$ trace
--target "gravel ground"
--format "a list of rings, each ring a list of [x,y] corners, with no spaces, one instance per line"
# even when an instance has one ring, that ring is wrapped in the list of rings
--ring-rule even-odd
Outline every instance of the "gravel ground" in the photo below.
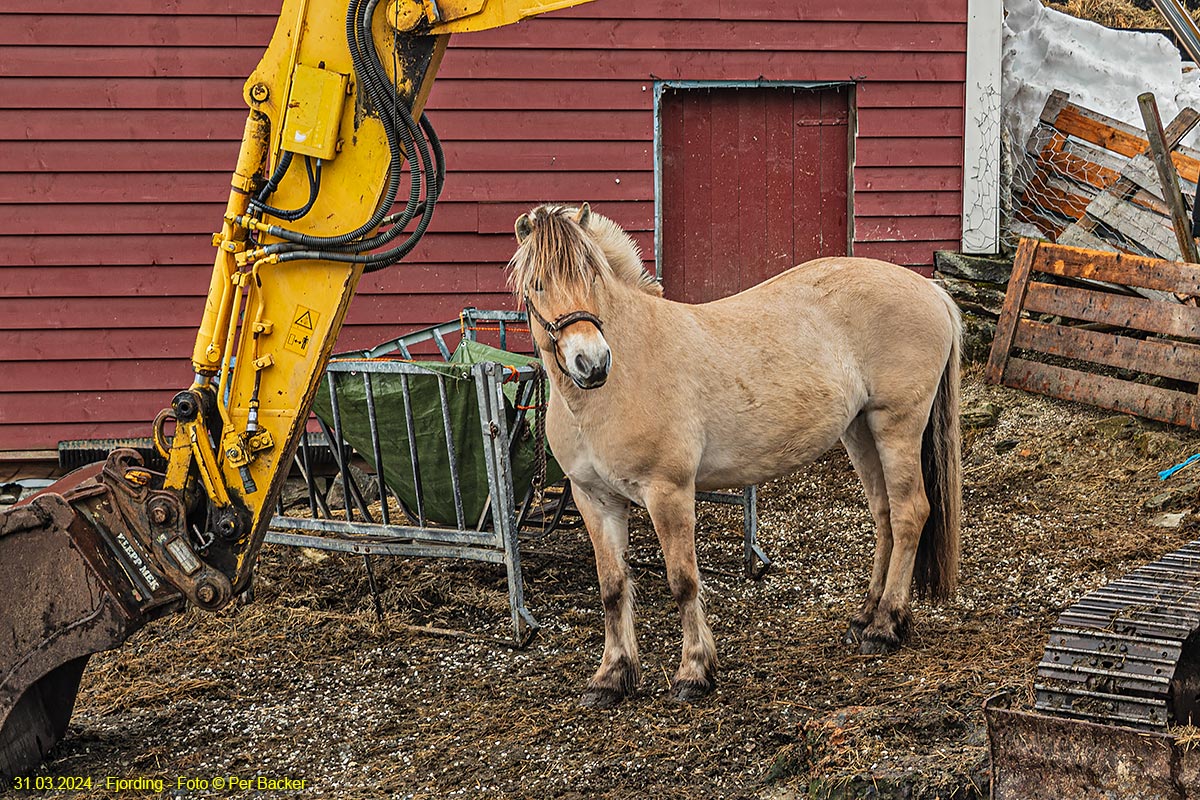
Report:
[[[364,797],[758,798],[829,797],[975,798],[987,796],[988,762],[981,702],[1001,689],[1027,694],[1049,625],[1080,594],[1197,536],[1190,512],[1173,527],[1159,527],[1161,513],[1198,507],[1192,469],[1161,483],[1155,473],[1200,449],[1200,436],[981,383],[977,370],[967,371],[963,397],[972,420],[987,401],[1000,407],[997,422],[965,431],[964,565],[959,599],[938,609],[918,602],[910,643],[891,657],[860,657],[840,644],[840,636],[866,585],[874,536],[862,491],[840,448],[800,475],[765,486],[760,500],[761,540],[777,566],[759,583],[741,577],[739,521],[736,510],[702,505],[698,541],[710,616],[723,666],[715,695],[692,707],[671,702],[667,689],[678,660],[680,632],[652,529],[643,517],[635,523],[631,560],[639,591],[638,627],[644,678],[638,694],[613,711],[582,710],[576,702],[602,651],[602,618],[589,544],[582,530],[561,531],[527,545],[524,557],[528,604],[545,627],[524,651],[509,647],[504,571],[488,565],[396,559],[376,561],[386,615],[376,621],[361,559],[266,547],[255,602],[215,615],[191,612],[155,624],[119,651],[92,658],[68,735],[40,775],[92,777],[93,789],[61,796]],[[164,782],[119,793],[106,788],[106,778]],[[305,783],[258,789],[258,778]],[[248,787],[216,787],[230,775],[253,783]],[[437,636],[416,629],[428,625],[466,634]]]

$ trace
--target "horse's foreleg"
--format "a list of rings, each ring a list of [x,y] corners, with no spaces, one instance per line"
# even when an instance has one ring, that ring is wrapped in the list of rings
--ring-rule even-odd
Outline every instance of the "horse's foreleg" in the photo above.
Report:
[[[924,420],[910,417],[897,419],[881,414],[882,419],[871,419],[871,426],[883,471],[887,494],[892,535],[892,545],[883,592],[869,624],[863,631],[860,651],[864,653],[886,653],[897,650],[907,634],[911,616],[911,588],[915,559],[922,531],[929,514],[930,507],[925,493],[920,458]]]
[[[649,492],[647,507],[663,550],[671,593],[680,611],[683,635],[681,664],[672,684],[672,693],[676,699],[684,701],[695,700],[709,693],[714,688],[717,665],[716,648],[704,611],[700,593],[701,588],[695,550],[695,501],[694,490],[691,486],[684,488],[673,487]]]
[[[581,705],[604,708],[613,706],[635,690],[640,680],[640,667],[633,612],[634,596],[633,584],[628,575],[626,560],[629,506],[625,499],[613,497],[591,497],[575,486],[574,500],[586,524],[593,546],[605,620],[605,643],[601,664],[581,698]]]
[[[867,593],[859,612],[850,621],[845,637],[846,644],[856,645],[860,642],[864,631],[871,623],[885,588],[885,583],[893,545],[889,503],[882,465],[873,437],[864,417],[860,415],[851,424],[841,439],[864,488],[875,525],[876,535],[872,574]]]

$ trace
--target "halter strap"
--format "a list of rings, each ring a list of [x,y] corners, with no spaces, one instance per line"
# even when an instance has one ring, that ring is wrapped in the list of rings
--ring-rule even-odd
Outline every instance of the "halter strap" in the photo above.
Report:
[[[559,316],[552,322],[545,319],[536,309],[526,293],[524,299],[527,310],[532,318],[545,330],[551,341],[555,362],[561,372],[569,377],[569,373],[562,363],[558,345],[559,341],[558,335],[569,326],[581,322],[591,323],[599,332],[603,333],[603,322],[593,314],[584,310],[575,310]]]

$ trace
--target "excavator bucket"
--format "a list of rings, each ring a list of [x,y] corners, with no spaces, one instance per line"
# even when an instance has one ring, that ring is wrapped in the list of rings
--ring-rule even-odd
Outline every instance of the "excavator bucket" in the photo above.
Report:
[[[1053,627],[1035,680],[1032,707],[1023,709],[1009,694],[993,697],[984,705],[992,754],[993,800],[1071,800],[1075,798],[1121,798],[1125,800],[1200,800],[1200,750],[1175,736],[1173,727],[1200,723],[1200,541],[1195,541],[1086,595],[1063,612]]]
[[[148,561],[128,533],[98,464],[76,471],[41,493],[0,514],[0,585],[6,595],[0,609],[0,777],[19,775],[35,767],[64,735],[73,709],[83,671],[91,654],[118,647],[147,621],[182,607],[182,596],[148,568]],[[130,451],[121,451],[129,462]]]

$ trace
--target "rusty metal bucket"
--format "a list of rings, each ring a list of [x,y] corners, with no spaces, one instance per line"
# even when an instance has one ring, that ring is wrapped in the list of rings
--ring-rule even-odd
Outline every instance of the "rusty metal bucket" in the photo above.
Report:
[[[984,707],[989,736],[992,767],[992,800],[1194,800],[1200,797],[1200,750],[1186,749],[1170,734],[1050,716],[1013,709],[1011,695],[1006,693],[988,698]]]
[[[119,646],[148,621],[182,607],[182,596],[162,581],[152,590],[130,575],[129,563],[138,561],[137,550],[112,521],[112,503],[106,486],[97,477],[102,465],[93,465],[72,473],[42,493],[0,514],[0,656],[0,776],[14,776],[34,768],[66,732],[82,674],[91,654]],[[118,558],[116,549],[130,548]]]

